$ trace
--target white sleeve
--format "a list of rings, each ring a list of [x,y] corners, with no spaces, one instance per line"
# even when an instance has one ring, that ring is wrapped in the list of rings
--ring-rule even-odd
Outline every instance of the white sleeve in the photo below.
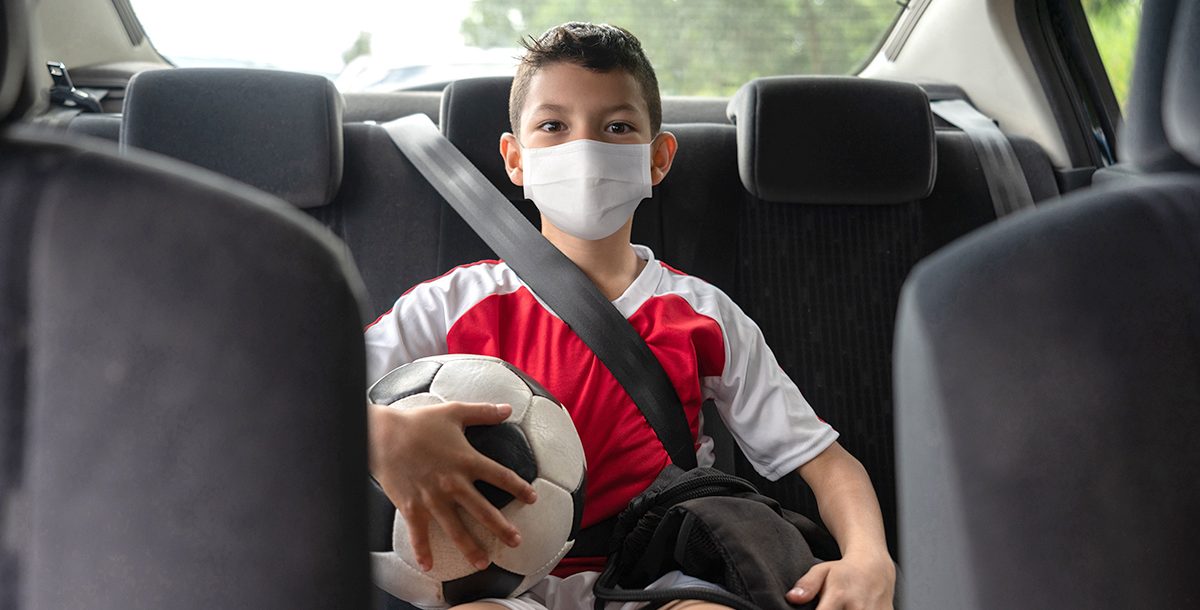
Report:
[[[440,280],[418,285],[397,300],[391,309],[365,330],[365,336],[368,384],[372,384],[391,370],[420,358],[446,353],[449,320],[446,320],[448,284]]]
[[[817,456],[838,438],[838,434],[830,425],[819,419],[796,385],[781,368],[757,325],[723,293],[718,293],[715,304],[725,343],[725,368],[720,376],[707,377],[703,381],[705,397],[713,400],[724,422],[757,472],[770,480],[776,480]]]

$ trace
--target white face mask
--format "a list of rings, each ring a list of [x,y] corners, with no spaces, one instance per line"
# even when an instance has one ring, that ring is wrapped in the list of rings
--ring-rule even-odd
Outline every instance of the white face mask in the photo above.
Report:
[[[524,196],[534,201],[540,212],[556,226],[571,235],[584,240],[598,240],[614,234],[630,219],[639,203],[651,195],[650,160],[650,144],[616,144],[587,140],[576,140],[564,144],[541,148],[522,148]]]

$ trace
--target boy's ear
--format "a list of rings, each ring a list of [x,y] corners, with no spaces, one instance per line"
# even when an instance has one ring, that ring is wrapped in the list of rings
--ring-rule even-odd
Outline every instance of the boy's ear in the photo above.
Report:
[[[657,185],[665,178],[671,167],[678,145],[676,137],[672,133],[664,131],[659,134],[651,144],[651,179],[652,185]]]
[[[515,136],[511,133],[506,132],[501,136],[499,144],[500,153],[505,163],[506,171],[511,182],[517,186],[523,186],[523,172],[521,164],[521,147]]]

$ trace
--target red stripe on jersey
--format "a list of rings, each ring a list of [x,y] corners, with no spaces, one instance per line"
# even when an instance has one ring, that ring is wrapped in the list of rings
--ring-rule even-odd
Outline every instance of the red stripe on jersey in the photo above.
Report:
[[[542,307],[525,286],[514,292],[488,296],[459,318],[447,333],[447,352],[491,355],[510,362],[539,381],[567,407],[580,435],[589,467],[582,525],[586,527],[617,514],[656,478],[670,460],[651,427],[613,375],[566,324]],[[629,319],[663,366],[680,397],[691,432],[696,437],[702,401],[701,377],[721,375],[725,365],[724,339],[718,322],[694,311],[685,299],[674,294],[649,298]],[[602,557],[599,565],[586,561],[585,565],[563,564],[562,570],[577,571],[602,567]]]
[[[388,310],[376,318],[375,320],[364,327],[364,332],[365,332],[377,324],[385,317],[393,311],[394,307],[388,309]]]

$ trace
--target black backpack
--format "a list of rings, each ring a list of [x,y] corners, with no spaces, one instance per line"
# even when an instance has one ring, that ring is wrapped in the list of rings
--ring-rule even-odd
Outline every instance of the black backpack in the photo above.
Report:
[[[749,481],[711,468],[697,468],[686,471],[671,465],[618,516],[609,543],[609,559],[594,588],[597,610],[610,601],[648,601],[652,610],[677,599],[694,599],[718,603],[740,610],[795,610],[783,595],[820,559],[836,559],[841,556],[834,538],[822,528],[801,515],[781,508],[775,500],[762,495]],[[643,588],[672,569],[723,586],[725,591],[700,587],[677,587],[647,591]]]

